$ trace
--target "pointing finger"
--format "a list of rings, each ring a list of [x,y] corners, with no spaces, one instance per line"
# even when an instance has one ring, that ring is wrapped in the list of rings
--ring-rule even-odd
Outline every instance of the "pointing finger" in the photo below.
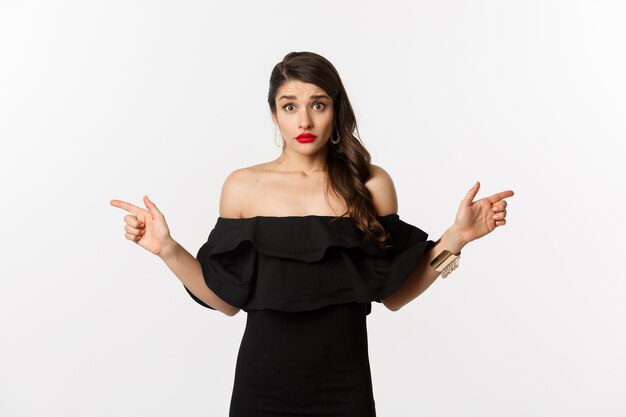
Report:
[[[116,207],[121,208],[132,213],[136,215],[141,213],[144,209],[141,208],[129,203],[119,200],[114,199],[114,200],[109,201],[111,205]]]
[[[514,195],[514,192],[511,190],[507,190],[495,194],[486,198],[488,201],[493,204],[505,198],[510,197]]]

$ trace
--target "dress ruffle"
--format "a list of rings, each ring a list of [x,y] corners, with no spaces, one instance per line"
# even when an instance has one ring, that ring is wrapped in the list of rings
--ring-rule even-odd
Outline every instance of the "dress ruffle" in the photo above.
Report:
[[[245,311],[263,309],[272,309],[284,311],[307,311],[330,305],[351,302],[364,303],[379,302],[397,290],[408,277],[421,258],[435,244],[423,230],[401,220],[397,214],[376,217],[391,237],[391,248],[382,249],[372,242],[363,243],[364,235],[351,218],[313,215],[277,217],[264,216],[236,219],[219,217],[206,242],[200,248],[196,257],[201,265],[204,279],[208,287],[226,302]],[[190,296],[201,305],[213,309],[198,298],[185,287]],[[371,303],[366,311],[371,312]]]

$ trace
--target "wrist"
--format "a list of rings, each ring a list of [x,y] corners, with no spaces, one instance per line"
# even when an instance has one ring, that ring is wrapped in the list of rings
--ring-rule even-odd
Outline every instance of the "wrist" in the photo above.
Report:
[[[455,226],[452,226],[444,232],[439,240],[442,248],[447,250],[454,254],[459,254],[463,248],[467,243],[460,232]]]
[[[167,262],[175,257],[177,251],[180,246],[174,239],[170,238],[163,246],[158,254],[161,259],[167,263]]]

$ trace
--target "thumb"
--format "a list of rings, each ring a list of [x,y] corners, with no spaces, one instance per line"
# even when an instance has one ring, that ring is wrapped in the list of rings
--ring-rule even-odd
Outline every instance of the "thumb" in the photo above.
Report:
[[[147,195],[144,195],[143,200],[151,215],[155,216],[156,215],[161,215],[161,213],[153,202],[149,199]]]
[[[464,206],[470,206],[472,203],[480,187],[480,183],[478,180],[474,185],[468,192],[464,199],[462,200],[461,205]]]

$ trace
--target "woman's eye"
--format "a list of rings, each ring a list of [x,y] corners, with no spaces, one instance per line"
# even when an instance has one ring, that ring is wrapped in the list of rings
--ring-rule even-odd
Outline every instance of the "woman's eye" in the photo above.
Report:
[[[319,109],[317,110],[325,108],[326,105],[323,103],[322,103],[319,102],[314,104],[314,108],[316,106],[319,106],[315,108]]]
[[[291,108],[295,107],[291,104],[288,104],[284,106],[283,107],[284,110],[291,111]]]

